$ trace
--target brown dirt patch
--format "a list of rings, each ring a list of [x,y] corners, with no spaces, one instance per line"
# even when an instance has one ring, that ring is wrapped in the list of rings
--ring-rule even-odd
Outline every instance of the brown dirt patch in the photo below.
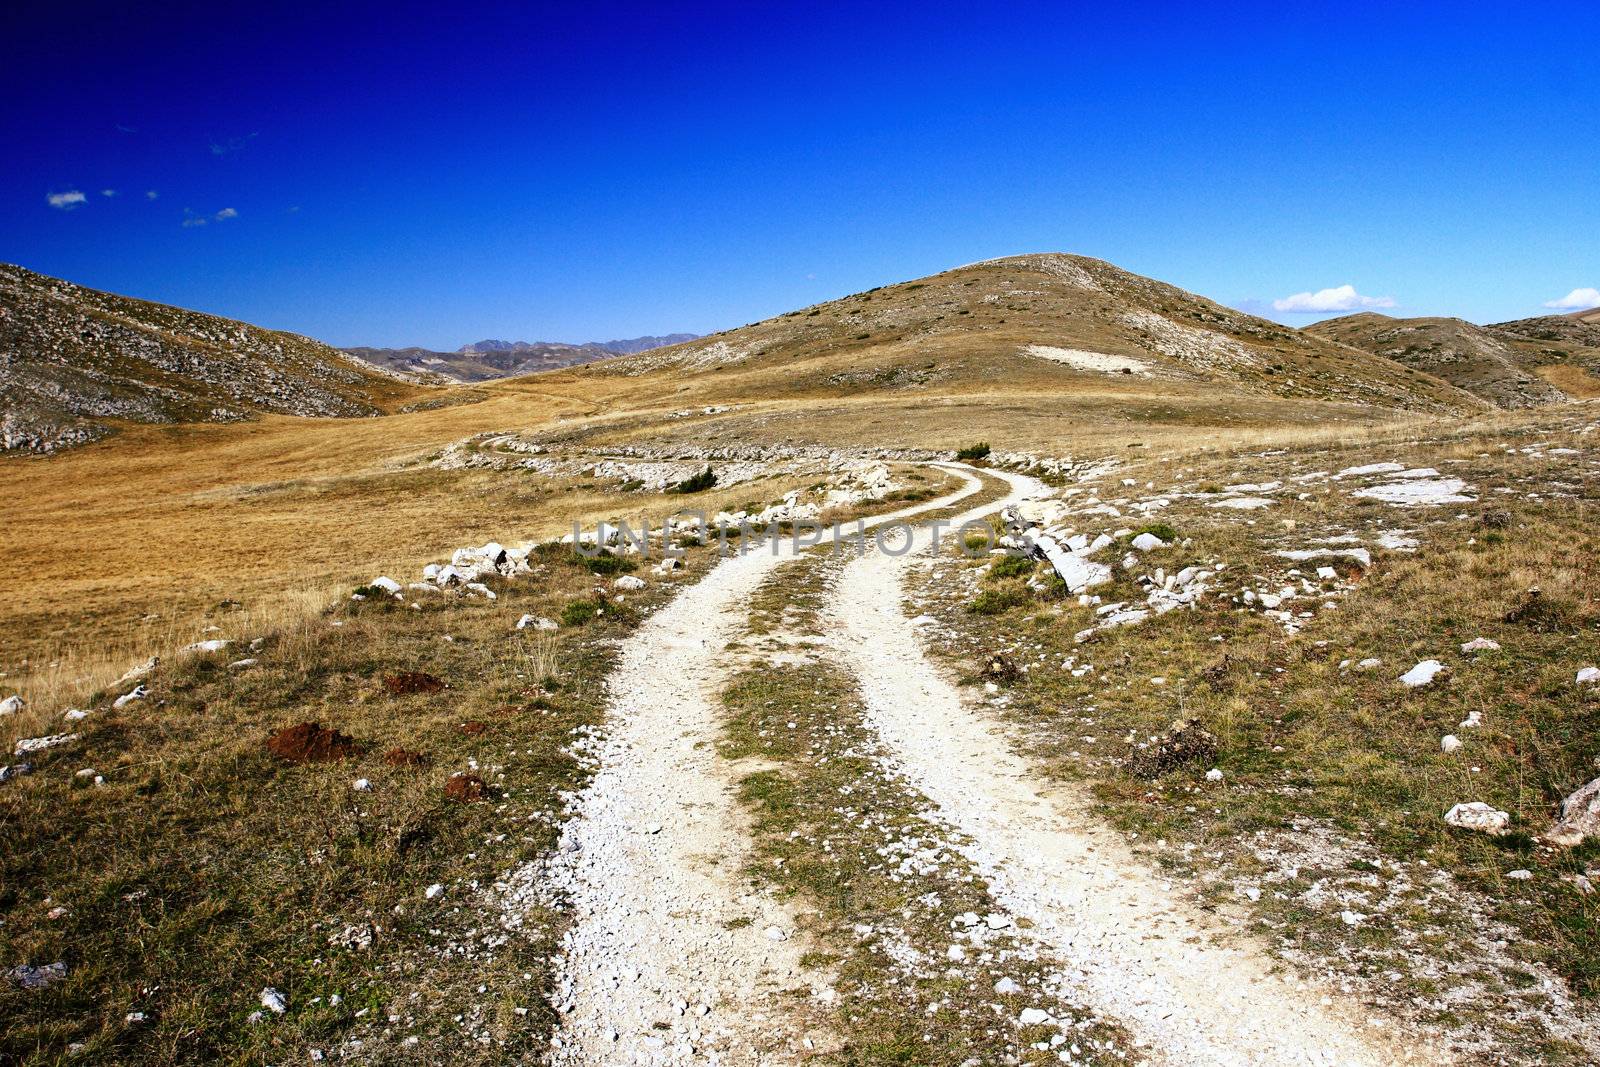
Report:
[[[428,765],[429,757],[424,753],[409,750],[397,746],[384,753],[383,758],[385,764],[394,767],[422,767]]]
[[[484,799],[487,788],[486,783],[477,775],[459,773],[451,776],[444,787],[445,797],[459,802],[470,803]]]
[[[392,695],[399,696],[417,694],[432,694],[445,689],[445,683],[440,679],[428,673],[417,671],[410,671],[384,677],[383,686]]]
[[[484,734],[488,729],[488,724],[481,721],[474,720],[461,723],[459,727],[461,733],[468,736],[476,736]]]
[[[280,730],[267,740],[266,747],[274,756],[291,763],[332,762],[356,754],[360,746],[356,740],[335,730],[326,728],[315,722],[303,722],[297,725]]]

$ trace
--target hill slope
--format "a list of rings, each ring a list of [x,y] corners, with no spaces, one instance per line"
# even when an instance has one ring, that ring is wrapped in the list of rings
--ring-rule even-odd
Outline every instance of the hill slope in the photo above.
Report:
[[[995,259],[846,297],[683,344],[609,362],[594,373],[638,376],[669,372],[675,380],[713,373],[741,381],[743,388],[832,395],[935,389],[962,381],[1002,382],[1041,378],[1045,389],[1104,388],[1112,379],[1141,392],[1242,391],[1256,396],[1339,401],[1418,411],[1481,410],[1485,404],[1448,383],[1385,359],[1285,327],[1088,257],[1053,253]]]
[[[1567,315],[1542,316],[1496,324],[1486,327],[1515,352],[1521,364],[1573,397],[1584,398],[1600,397],[1600,309]]]
[[[358,364],[320,342],[209,315],[92,290],[10,265],[0,265],[0,451],[47,453],[104,437],[115,420],[149,423],[238,421],[262,413],[308,416],[367,416],[379,414],[388,400],[407,391],[397,380]]]
[[[1366,311],[1305,326],[1304,333],[1357,348],[1439,377],[1501,408],[1512,409],[1565,401],[1568,395],[1523,366],[1522,358],[1499,329],[1481,327],[1461,319],[1425,317],[1400,319]]]

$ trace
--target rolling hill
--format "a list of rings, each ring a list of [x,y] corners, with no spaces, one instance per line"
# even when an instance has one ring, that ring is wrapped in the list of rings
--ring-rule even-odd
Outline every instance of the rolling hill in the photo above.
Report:
[[[92,290],[10,265],[0,265],[0,451],[47,453],[102,438],[118,423],[235,422],[261,414],[352,417],[379,415],[416,388],[363,365],[314,340],[201,313]]]
[[[1522,356],[1508,340],[1503,329],[1481,327],[1458,318],[1396,318],[1368,312],[1323,321],[1303,328],[1305,333],[1360,349],[1437,376],[1501,408],[1512,409],[1565,401],[1568,395],[1524,366]]]

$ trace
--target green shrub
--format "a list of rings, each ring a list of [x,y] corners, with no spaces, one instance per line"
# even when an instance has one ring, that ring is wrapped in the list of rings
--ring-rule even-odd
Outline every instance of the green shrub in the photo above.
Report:
[[[997,558],[991,565],[986,578],[992,580],[1019,577],[1031,574],[1034,568],[1034,562],[1023,556],[1010,554]]]
[[[987,442],[979,442],[963,447],[956,452],[956,460],[961,461],[973,461],[985,459],[990,455],[991,449]]]
[[[1133,537],[1145,533],[1151,534],[1169,545],[1177,542],[1179,535],[1175,528],[1167,523],[1159,522],[1145,525],[1135,530]]]
[[[975,614],[995,616],[1002,614],[1008,610],[1026,602],[1026,598],[1020,589],[1012,586],[983,590],[968,607],[968,611]]]
[[[574,551],[579,563],[596,575],[610,575],[631,572],[637,569],[637,564],[631,559],[604,552],[592,557],[585,556]]]
[[[573,627],[581,626],[592,620],[599,612],[600,608],[598,604],[592,600],[580,599],[568,603],[561,611],[560,620],[564,626]]]
[[[672,490],[677,493],[694,493],[703,491],[712,487],[716,484],[717,478],[712,468],[708,465],[703,471],[679,483]]]
[[[621,492],[633,492],[643,488],[644,484],[643,479],[630,479],[621,483],[617,489]]]

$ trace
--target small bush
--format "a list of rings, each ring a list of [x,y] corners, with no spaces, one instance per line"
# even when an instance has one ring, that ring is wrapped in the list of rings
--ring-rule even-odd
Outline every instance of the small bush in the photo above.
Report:
[[[1025,576],[1031,574],[1034,568],[1034,562],[1026,557],[1018,555],[1006,555],[995,559],[986,575],[987,579],[995,580]]]
[[[986,442],[978,442],[959,449],[956,453],[956,460],[961,461],[975,461],[987,458],[991,452],[990,445]]]
[[[1160,522],[1143,525],[1135,531],[1134,536],[1145,533],[1149,533],[1169,545],[1177,542],[1179,535],[1175,528],[1167,523]]]
[[[708,465],[703,471],[679,483],[674,487],[673,492],[684,494],[701,492],[714,486],[718,480],[712,468]]]
[[[1025,603],[1026,598],[1019,589],[1012,587],[983,590],[968,607],[968,611],[975,614],[994,616],[1002,614],[1012,608]]]
[[[574,555],[582,566],[597,575],[610,575],[631,572],[637,569],[637,564],[631,559],[603,552],[593,557],[588,557],[574,551]]]
[[[573,627],[581,626],[589,622],[598,614],[600,609],[598,604],[592,600],[580,599],[568,603],[561,611],[560,620],[564,626]]]
[[[980,534],[971,534],[965,537],[963,544],[968,553],[975,553],[986,550],[991,546],[993,538]]]
[[[621,483],[617,489],[621,492],[633,492],[643,488],[644,484],[643,479],[630,479]]]

